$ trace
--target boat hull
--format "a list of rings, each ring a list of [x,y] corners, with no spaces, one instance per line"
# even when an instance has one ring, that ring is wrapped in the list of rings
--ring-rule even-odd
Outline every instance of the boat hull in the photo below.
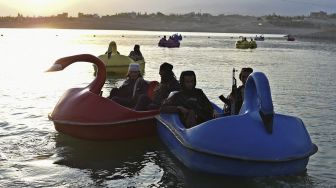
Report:
[[[257,36],[253,39],[256,41],[264,41],[265,40],[264,36]]]
[[[55,106],[52,112],[48,115],[49,119],[53,122],[56,130],[67,135],[79,138],[94,140],[116,140],[136,138],[140,138],[153,135],[156,133],[155,128],[154,116],[158,114],[160,110],[140,111],[135,111],[134,109],[123,106],[114,101],[102,96],[102,88],[106,80],[106,67],[102,61],[95,56],[88,54],[82,54],[78,55],[70,56],[58,59],[47,71],[52,72],[59,71],[76,62],[92,62],[98,71],[96,77],[88,86],[81,88],[71,88],[66,91]],[[153,90],[159,82],[156,81],[148,82],[147,96],[152,96]],[[115,55],[114,57],[123,57]]]
[[[192,170],[200,172],[220,175],[233,176],[244,176],[248,177],[265,176],[272,176],[289,175],[298,174],[306,171],[306,167],[309,159],[308,157],[305,158],[287,161],[272,162],[270,161],[254,161],[238,159],[216,155],[212,155],[202,152],[196,151],[184,146],[172,132],[168,126],[158,120],[157,125],[158,134],[164,143],[178,160],[184,164],[187,167]]]
[[[222,116],[202,123],[190,128],[185,128],[178,114],[160,114],[156,116],[157,122],[158,134],[174,155],[186,166],[192,170],[216,174],[234,176],[276,176],[297,174],[305,171],[310,157],[318,151],[317,145],[313,144],[302,120],[296,117],[280,114],[274,112],[268,79],[265,74],[258,72],[254,72],[248,78],[245,86],[244,95],[244,102],[238,115]],[[221,115],[223,112],[217,105],[213,104],[214,109]]]
[[[108,57],[106,54],[102,55],[98,56],[98,58],[104,62],[106,68],[106,72],[107,74],[126,75],[128,71],[129,64],[134,63],[138,63],[140,66],[140,70],[143,74],[144,73],[145,67],[145,62],[144,60],[134,61],[130,58],[128,56],[120,55],[114,55],[109,58]],[[96,66],[95,65],[94,68],[96,74],[97,70]]]
[[[257,48],[257,43],[254,41],[237,41],[235,45],[237,49],[253,49]]]
[[[159,42],[158,45],[160,47],[175,48],[179,48],[180,46],[180,42],[178,41],[171,40],[171,41],[169,40],[165,42]]]
[[[70,122],[54,121],[54,126],[57,131],[67,135],[71,135],[72,137],[89,140],[123,140],[141,138],[150,137],[156,135],[156,130],[154,117],[153,118],[135,121],[114,123],[98,124],[93,123],[87,124]]]
[[[156,134],[154,117],[158,114],[158,110],[146,111],[136,111],[132,109],[124,107],[111,100],[95,94],[83,88],[71,88],[63,95],[51,114],[49,114],[49,119],[53,121],[56,129],[58,131],[73,137],[92,140],[116,140],[140,138],[148,136],[152,136]]]
[[[106,65],[106,70],[108,74],[111,74],[124,75],[122,76],[126,75],[128,71],[129,65],[122,65],[118,66]],[[143,74],[145,69],[145,65],[144,61],[136,61],[137,64],[138,62],[140,66],[140,70]]]

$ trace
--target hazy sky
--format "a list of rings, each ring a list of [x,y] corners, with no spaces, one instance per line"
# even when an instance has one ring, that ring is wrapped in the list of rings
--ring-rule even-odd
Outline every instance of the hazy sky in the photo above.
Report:
[[[100,16],[109,14],[109,15],[122,12],[132,12],[130,11],[152,13],[161,12],[165,14],[174,13],[182,13],[195,12],[210,13],[214,15],[223,14],[232,14],[255,15],[257,16],[270,14],[274,13],[282,15],[309,15],[310,12],[315,11],[325,11],[328,13],[336,13],[336,0],[0,0],[0,16],[16,16],[19,12],[25,16],[34,16],[43,15],[41,16],[55,15],[63,12],[67,12],[72,16],[77,16],[78,12],[87,13],[91,14],[96,13],[100,15]]]

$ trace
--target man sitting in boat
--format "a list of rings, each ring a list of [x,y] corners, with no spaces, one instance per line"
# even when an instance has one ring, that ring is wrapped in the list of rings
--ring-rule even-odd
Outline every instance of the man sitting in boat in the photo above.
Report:
[[[134,47],[134,50],[130,52],[130,54],[128,56],[135,61],[143,60],[144,59],[142,54],[140,50],[140,47],[137,43]]]
[[[227,98],[229,100],[227,100],[230,104],[230,101],[235,101],[235,115],[239,114],[239,112],[243,103],[244,97],[244,91],[246,82],[248,77],[253,71],[253,69],[249,67],[245,68],[242,68],[239,75],[239,79],[241,80],[242,84],[242,85],[238,87],[236,92],[235,91],[231,91]],[[228,115],[231,113],[230,105],[226,105],[226,106],[224,109],[224,113]],[[236,96],[235,95],[234,93],[236,93]],[[231,115],[233,115],[232,113]]]
[[[201,89],[195,88],[196,84],[196,74],[192,71],[183,71],[180,76],[181,91],[176,92],[175,94],[164,101],[159,112],[164,113],[179,113],[182,121],[187,128],[189,128],[218,116],[213,108],[211,103]]]
[[[108,98],[113,100],[119,104],[130,108],[133,108],[137,101],[139,96],[146,93],[147,92],[148,84],[142,77],[140,70],[140,65],[137,63],[130,63],[129,67],[126,80],[123,83],[119,88],[114,88],[112,89]]]
[[[166,63],[161,64],[160,66],[159,73],[161,77],[160,83],[154,88],[154,92],[153,97],[151,100],[148,95],[142,95],[139,99],[136,106],[135,105],[135,110],[140,111],[148,110],[159,109],[162,103],[168,96],[172,91],[179,91],[180,89],[180,85],[176,78],[176,77],[173,71],[173,65],[170,64],[165,62]]]

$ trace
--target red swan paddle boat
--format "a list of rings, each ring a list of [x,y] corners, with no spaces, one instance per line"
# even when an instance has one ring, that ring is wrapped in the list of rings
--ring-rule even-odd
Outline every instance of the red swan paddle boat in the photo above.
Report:
[[[86,62],[90,62],[96,65],[98,71],[96,77],[87,87],[81,88],[72,88],[66,91],[60,99],[49,116],[49,119],[53,121],[56,130],[62,133],[78,138],[94,140],[117,140],[137,138],[152,136],[156,134],[156,130],[154,116],[158,114],[158,110],[146,111],[138,111],[122,106],[111,100],[101,96],[101,91],[106,79],[106,69],[104,63],[95,56],[88,54],[82,54],[62,58],[57,60],[47,72],[59,71],[62,70],[73,63],[82,61]],[[149,83],[148,95],[151,96],[154,88],[158,83],[156,80]]]

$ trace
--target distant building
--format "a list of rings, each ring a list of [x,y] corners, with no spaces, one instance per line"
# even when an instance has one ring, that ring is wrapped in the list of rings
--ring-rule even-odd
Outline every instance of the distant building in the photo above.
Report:
[[[68,18],[68,13],[63,13],[61,14],[57,14],[57,16],[55,17],[60,18]]]
[[[78,13],[78,18],[100,18],[98,14],[90,14]]]
[[[312,12],[310,13],[310,17],[315,18],[327,18],[328,16],[328,14],[327,13],[323,11],[318,11],[320,12]]]

